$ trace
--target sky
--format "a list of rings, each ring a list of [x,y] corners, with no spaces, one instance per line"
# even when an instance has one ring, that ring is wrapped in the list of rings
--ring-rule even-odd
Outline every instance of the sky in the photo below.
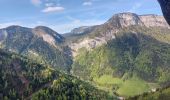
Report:
[[[0,28],[3,28],[12,25],[18,25],[32,28],[38,26],[46,26],[51,28],[59,33],[66,33],[70,31],[74,28],[76,28],[82,26],[87,26],[98,25],[104,23],[116,13],[129,12],[135,13],[140,15],[147,14],[153,14],[162,15],[162,13],[158,3],[157,0],[0,0]]]

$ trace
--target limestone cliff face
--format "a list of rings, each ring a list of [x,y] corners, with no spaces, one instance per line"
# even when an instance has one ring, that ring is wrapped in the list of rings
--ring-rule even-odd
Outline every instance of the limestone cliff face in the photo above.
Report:
[[[155,15],[142,15],[140,16],[139,17],[142,22],[143,22],[146,27],[157,27],[170,28],[163,16]]]
[[[100,37],[102,38],[96,37],[94,38],[85,38],[81,40],[80,41],[75,43],[72,43],[68,46],[70,47],[72,51],[70,52],[72,52],[72,56],[75,57],[77,54],[78,56],[78,53],[79,49],[84,48],[88,49],[86,50],[91,50],[97,47],[107,43],[106,39],[104,38],[106,37]]]
[[[111,24],[109,25],[116,26],[118,28],[122,28],[135,25],[136,27],[136,25],[139,26],[145,26],[149,28],[150,27],[158,27],[169,28],[169,26],[163,16],[157,15],[151,15],[153,14],[147,15],[139,15],[132,13],[122,13],[114,15],[110,20],[107,20],[109,21],[105,24]]]
[[[122,28],[134,25],[143,26],[144,25],[137,14],[131,13],[122,13],[114,15],[111,19],[110,19],[105,23],[113,27]]]
[[[51,45],[57,48],[57,44],[63,42],[64,40],[64,39],[60,34],[49,28],[44,26],[39,26],[35,27],[33,30],[32,28],[32,32],[38,37],[41,38],[46,42]]]

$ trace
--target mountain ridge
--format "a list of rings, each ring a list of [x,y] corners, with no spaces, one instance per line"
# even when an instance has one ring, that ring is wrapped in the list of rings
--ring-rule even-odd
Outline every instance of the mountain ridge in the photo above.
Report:
[[[69,35],[65,36],[66,40],[66,43],[68,40],[68,44],[66,45],[70,45],[70,47],[73,51],[73,56],[76,56],[77,54],[77,50],[83,47],[84,47],[87,49],[92,49],[96,47],[100,46],[107,43],[107,41],[108,41],[115,38],[115,34],[122,30],[122,29],[133,26],[144,27],[148,30],[154,27],[169,29],[169,25],[166,22],[163,16],[155,15],[139,15],[132,13],[119,13],[114,15],[108,20],[108,21],[103,24],[95,26],[90,26],[92,27],[85,28],[85,30],[80,29],[82,28],[79,28],[75,30],[80,30],[82,31],[78,31],[78,33],[74,33],[74,34],[70,33],[72,36]],[[84,31],[87,30],[90,28],[93,28],[92,31],[86,32]],[[151,23],[150,21],[149,19],[151,19]],[[74,35],[76,34],[80,34],[78,35]],[[85,33],[80,33],[83,32]],[[68,32],[67,34],[69,34]]]
[[[15,26],[10,26],[6,28],[4,28],[0,30],[1,38],[0,45],[1,43],[1,48],[13,52],[30,57],[31,58],[34,60],[36,60],[41,63],[48,64],[54,67],[57,67],[64,70],[69,70],[69,69],[71,62],[71,58],[65,54],[64,53],[64,49],[61,45],[65,40],[63,39],[65,38],[53,30],[49,28],[44,26],[40,26],[33,28],[29,28],[13,25]]]
[[[134,13],[126,12],[125,13],[118,13],[113,15],[111,18],[104,23],[105,24],[106,23],[106,24],[109,23],[109,21],[110,21],[116,17],[120,17],[120,18],[123,17],[123,15],[125,15],[124,18],[121,19],[126,19],[126,17],[128,18],[128,16],[126,16],[126,15],[130,15],[130,17],[133,17],[139,20],[143,20],[142,23],[148,23],[146,21],[147,18],[149,20],[148,17],[153,18],[155,20],[155,22],[158,22],[159,23],[159,20],[161,22],[161,20],[163,25],[160,25],[160,27],[166,27],[166,28],[170,26],[166,22],[164,18],[162,15],[156,15],[156,14],[145,14],[145,15],[139,15]],[[76,28],[72,30],[70,33],[76,33],[74,30],[76,30],[76,29],[79,30],[79,28],[80,28],[81,31],[83,31],[83,30],[81,30],[82,27]],[[95,26],[84,26],[86,30],[86,29],[91,27],[99,26],[99,25],[95,25]],[[159,25],[155,24],[155,26],[153,25],[152,26],[156,27],[155,26],[159,26]],[[151,26],[151,25],[148,25],[146,24],[147,27]],[[77,33],[81,33],[81,32],[77,32]],[[145,25],[145,24],[142,24]],[[119,20],[119,19],[118,19]],[[145,19],[145,20],[144,19]],[[102,24],[101,24],[102,25]],[[83,32],[82,33],[83,33]],[[68,33],[67,34],[68,34]]]
[[[90,50],[91,49],[98,47],[104,44],[107,44],[107,40],[108,41],[115,38],[115,34],[117,33],[124,28],[131,26],[139,26],[149,28],[155,27],[162,28],[168,28],[169,30],[169,27],[164,18],[163,17],[163,16],[151,14],[149,15],[138,15],[134,13],[124,12],[126,13],[121,13],[115,14],[106,22],[100,25],[90,26],[86,26],[74,29],[69,33],[65,34],[60,34],[49,28],[45,26],[38,26],[34,28],[30,28],[22,27],[20,28],[24,28],[30,31],[31,30],[30,34],[31,33],[33,33],[33,34],[32,38],[35,34],[38,38],[42,38],[45,43],[47,43],[54,48],[56,48],[60,51],[64,51],[62,49],[63,46],[62,45],[70,47],[71,52],[68,54],[71,55],[74,57],[78,54],[78,50],[83,47],[84,47]],[[10,29],[12,28],[15,29],[20,26],[11,26],[0,30]],[[3,34],[1,34],[1,36],[0,41],[3,41],[4,41],[2,37],[6,37],[7,34],[5,33]],[[0,42],[1,46],[2,48],[4,43]],[[13,50],[9,48],[8,48],[8,50]],[[24,44],[27,45],[29,44]]]

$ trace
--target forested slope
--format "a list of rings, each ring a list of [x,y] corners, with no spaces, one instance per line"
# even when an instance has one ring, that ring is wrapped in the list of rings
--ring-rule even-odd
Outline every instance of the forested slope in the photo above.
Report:
[[[33,62],[28,59],[27,58],[16,55],[17,54],[8,53],[2,50],[0,50],[0,99],[3,100],[19,100],[23,99],[42,100],[46,99],[47,100],[70,99],[106,99],[110,98],[107,93],[97,89],[89,84],[69,75],[63,74],[59,72],[48,66],[43,65]]]

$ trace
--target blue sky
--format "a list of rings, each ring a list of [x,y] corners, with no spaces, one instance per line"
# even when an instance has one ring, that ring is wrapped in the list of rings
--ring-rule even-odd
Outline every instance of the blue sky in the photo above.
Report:
[[[139,14],[153,14],[162,15],[162,13],[159,6],[157,2],[157,0],[0,0],[0,28],[6,27],[10,25],[19,25],[27,27],[34,27],[40,25],[48,26],[49,27],[60,33],[63,33],[68,32],[72,29],[81,26],[89,26],[94,25],[101,24],[105,22],[110,18],[111,18],[113,14],[125,12],[131,12]]]

